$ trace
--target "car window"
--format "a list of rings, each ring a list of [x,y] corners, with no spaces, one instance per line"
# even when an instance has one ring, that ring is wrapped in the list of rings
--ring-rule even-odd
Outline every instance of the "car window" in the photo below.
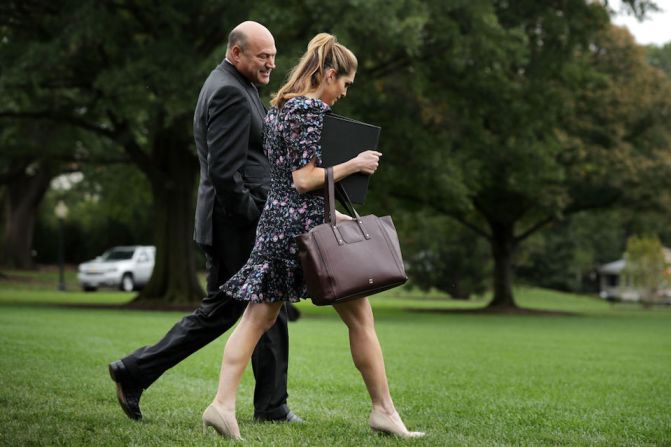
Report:
[[[132,258],[135,249],[128,249],[116,248],[108,251],[102,256],[102,261],[110,261],[127,260]]]

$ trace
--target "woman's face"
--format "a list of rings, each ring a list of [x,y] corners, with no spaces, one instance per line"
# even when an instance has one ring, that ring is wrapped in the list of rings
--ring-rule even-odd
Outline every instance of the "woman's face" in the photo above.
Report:
[[[330,106],[332,106],[342,97],[346,96],[348,88],[353,82],[356,72],[354,71],[346,75],[337,76],[335,69],[328,69],[325,80],[325,84],[323,92],[320,98],[321,100]]]

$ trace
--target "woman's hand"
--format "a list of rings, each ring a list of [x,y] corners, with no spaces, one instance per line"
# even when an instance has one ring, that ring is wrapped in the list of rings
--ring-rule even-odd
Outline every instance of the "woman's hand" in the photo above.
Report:
[[[369,175],[372,175],[377,169],[379,165],[379,159],[383,154],[379,152],[374,150],[368,150],[361,153],[353,159],[356,163],[358,167],[359,172]]]

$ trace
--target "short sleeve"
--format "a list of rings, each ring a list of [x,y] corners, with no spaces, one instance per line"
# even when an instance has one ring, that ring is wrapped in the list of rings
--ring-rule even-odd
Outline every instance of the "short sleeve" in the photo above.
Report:
[[[328,106],[318,99],[302,98],[294,98],[285,104],[288,109],[285,114],[284,125],[285,133],[284,137],[287,144],[287,155],[288,167],[292,172],[308,164],[311,160],[316,158],[318,167],[322,165],[322,155],[320,142],[324,118]]]

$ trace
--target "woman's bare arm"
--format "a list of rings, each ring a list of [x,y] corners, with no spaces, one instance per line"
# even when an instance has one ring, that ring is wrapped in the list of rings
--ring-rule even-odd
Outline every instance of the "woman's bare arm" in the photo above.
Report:
[[[371,176],[377,169],[379,165],[380,152],[369,150],[361,153],[357,156],[343,163],[334,166],[333,169],[335,182],[355,173],[363,173]],[[325,179],[325,169],[316,166],[316,159],[312,159],[308,164],[297,170],[292,172],[293,183],[298,192],[302,194],[319,188],[323,187]]]

